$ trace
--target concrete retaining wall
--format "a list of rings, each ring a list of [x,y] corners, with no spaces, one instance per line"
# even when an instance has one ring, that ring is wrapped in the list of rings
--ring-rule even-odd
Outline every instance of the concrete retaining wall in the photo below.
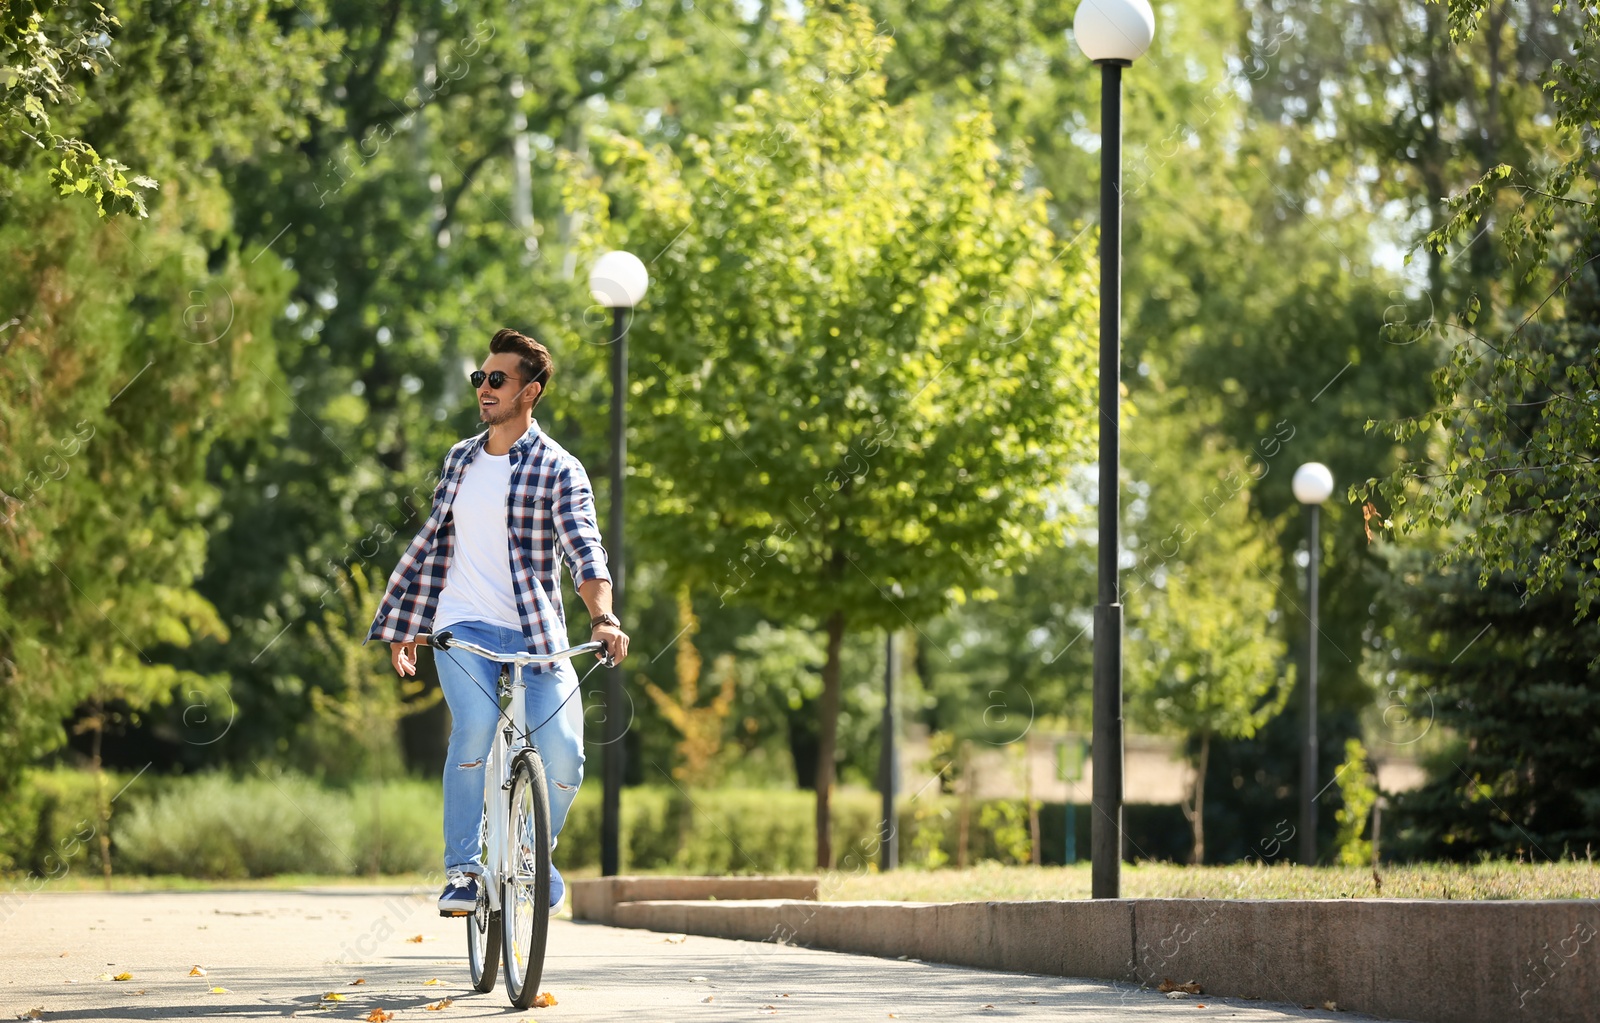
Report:
[[[615,902],[606,921],[621,926],[759,941],[783,941],[809,947],[1008,971],[1091,978],[1156,985],[1164,979],[1199,982],[1207,994],[1336,1007],[1422,1023],[1588,1023],[1600,1019],[1600,910],[1600,901],[1480,902],[1400,900],[1128,900],[962,903],[848,903],[768,899],[736,902],[658,901]]]

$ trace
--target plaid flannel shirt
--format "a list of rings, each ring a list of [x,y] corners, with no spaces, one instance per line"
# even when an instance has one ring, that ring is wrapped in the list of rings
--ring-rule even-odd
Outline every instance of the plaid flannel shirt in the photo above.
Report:
[[[536,422],[509,449],[512,469],[507,502],[508,549],[517,604],[528,651],[550,654],[568,646],[556,549],[577,586],[594,579],[611,580],[596,518],[593,492],[586,472],[579,461],[543,433]],[[483,448],[488,431],[454,444],[447,456],[432,501],[432,512],[389,578],[386,593],[366,638],[406,643],[430,631],[452,554],[454,531],[452,505],[468,465]]]

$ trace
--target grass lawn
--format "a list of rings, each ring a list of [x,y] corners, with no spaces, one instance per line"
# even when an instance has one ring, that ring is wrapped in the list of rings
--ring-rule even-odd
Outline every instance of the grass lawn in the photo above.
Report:
[[[1600,899],[1600,867],[1586,861],[1528,864],[1500,861],[1477,864],[1386,865],[1379,869],[1381,888],[1369,867],[1304,867],[1299,865],[1190,867],[1170,864],[1123,864],[1121,885],[1124,898],[1236,898],[1240,899],[1397,898],[1483,900],[1498,899]],[[907,869],[889,873],[831,874],[823,881],[822,898],[829,901],[872,900],[941,902],[1080,899],[1091,896],[1091,875],[1088,863],[1065,867],[1016,867],[988,864],[972,868],[931,871]]]
[[[1600,866],[1585,862],[1526,864],[1499,861],[1476,864],[1389,865],[1380,869],[1381,891],[1370,868],[1235,865],[1196,868],[1170,864],[1123,864],[1122,895],[1132,898],[1226,898],[1259,899],[1321,898],[1530,899],[1600,899]],[[826,901],[882,900],[923,902],[1088,899],[1091,891],[1090,866],[1016,867],[989,863],[972,868],[929,871],[910,867],[889,874],[833,872],[822,877],[821,896]],[[116,875],[110,886],[113,891],[279,890],[338,887],[430,890],[443,882],[439,877],[414,873],[376,877],[299,874],[244,880],[206,880],[172,876]],[[45,884],[19,876],[0,877],[0,890],[106,891],[102,877],[87,871],[76,871]],[[596,876],[595,868],[563,871],[569,879]]]

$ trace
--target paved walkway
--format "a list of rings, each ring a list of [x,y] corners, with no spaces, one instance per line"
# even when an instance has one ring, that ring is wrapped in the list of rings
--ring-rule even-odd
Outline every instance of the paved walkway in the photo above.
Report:
[[[381,1008],[399,1021],[492,1017],[520,1021],[628,1020],[632,1023],[741,1020],[757,1017],[812,1021],[1004,1019],[1008,1021],[1229,1020],[1251,1023],[1303,1019],[1350,1021],[1372,1017],[1202,996],[1171,1000],[1158,993],[1099,982],[998,973],[694,936],[686,938],[558,920],[553,925],[543,988],[557,996],[556,1007],[515,1013],[501,988],[485,996],[470,991],[463,924],[437,917],[430,892],[327,890],[131,894],[43,893],[0,904],[0,1000],[0,1017],[87,1021],[158,1020],[257,1020],[302,1017],[363,1021]]]

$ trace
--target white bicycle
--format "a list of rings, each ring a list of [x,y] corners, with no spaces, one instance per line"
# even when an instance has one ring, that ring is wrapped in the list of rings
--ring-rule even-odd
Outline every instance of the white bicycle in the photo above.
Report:
[[[503,961],[508,995],[516,1009],[532,1008],[542,974],[547,944],[551,874],[551,828],[545,768],[527,723],[523,668],[545,667],[589,652],[605,656],[605,645],[592,641],[549,655],[528,653],[502,654],[454,638],[448,630],[432,635],[430,644],[439,651],[457,648],[512,668],[509,674],[503,667],[498,692],[502,718],[486,763],[483,823],[480,831],[484,869],[477,906],[473,913],[450,914],[467,918],[468,953],[474,989],[484,994],[494,989],[499,961]]]

